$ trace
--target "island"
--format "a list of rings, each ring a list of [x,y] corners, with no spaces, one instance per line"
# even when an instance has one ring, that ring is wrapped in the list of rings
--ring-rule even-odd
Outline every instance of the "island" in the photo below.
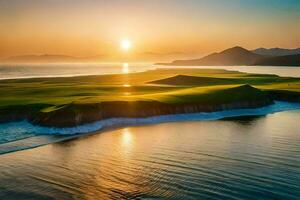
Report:
[[[213,53],[208,55],[201,58],[185,60],[175,60],[169,63],[155,63],[158,65],[184,66],[236,66],[243,65],[249,66],[253,65],[260,66],[300,66],[300,56],[299,49],[295,49],[291,50],[287,49],[264,49],[260,48],[252,51],[246,49],[242,47],[236,46],[217,53]]]
[[[253,74],[217,69],[165,69],[164,68],[137,73],[67,77],[0,80],[0,123],[12,122],[26,120],[35,125],[49,127],[73,127],[111,118],[142,118],[165,115],[192,113],[211,112],[235,109],[258,108],[270,105],[277,101],[300,102],[300,78],[280,77],[276,75]]]

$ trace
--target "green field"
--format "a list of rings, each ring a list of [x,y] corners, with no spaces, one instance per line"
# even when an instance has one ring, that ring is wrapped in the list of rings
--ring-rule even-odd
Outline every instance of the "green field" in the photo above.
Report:
[[[273,90],[300,92],[300,78],[286,78],[273,75],[250,74],[233,71],[229,71],[212,69],[160,69],[139,73],[111,75],[71,77],[65,78],[41,78],[29,79],[7,80],[0,81],[0,94],[1,92],[0,105],[2,108],[8,106],[32,104],[42,104],[61,105],[71,103],[92,103],[106,101],[133,101],[144,100],[149,101],[153,100],[161,102],[181,102],[192,101],[216,92],[222,90],[239,86],[239,85],[248,84],[257,88],[268,91]],[[164,84],[162,79],[168,79]]]
[[[108,75],[88,76],[61,78],[42,78],[7,80],[0,81],[0,122],[12,121],[25,119],[29,119],[37,123],[47,125],[55,125],[59,122],[69,119],[70,123],[65,122],[68,126],[80,124],[100,119],[104,116],[125,116],[146,116],[182,112],[189,112],[190,107],[185,109],[183,105],[191,105],[196,104],[202,106],[201,110],[219,110],[221,105],[237,104],[237,108],[244,107],[249,104],[250,107],[261,106],[269,104],[273,100],[277,100],[300,101],[300,78],[281,77],[274,75],[251,74],[232,71],[213,69],[159,69],[140,73]],[[82,115],[88,119],[77,122],[77,115]],[[102,111],[103,116],[97,116]],[[176,108],[176,106],[181,106],[181,108]]]
[[[3,107],[19,105],[36,104],[62,105],[72,103],[91,103],[107,101],[156,101],[170,103],[197,101],[207,97],[212,101],[225,101],[227,100],[213,95],[218,95],[218,91],[235,87],[242,85],[247,84],[266,91],[275,91],[273,90],[283,91],[300,92],[300,79],[281,77],[274,75],[249,74],[240,72],[211,69],[159,69],[140,73],[111,75],[74,77],[62,78],[42,78],[9,80],[4,80],[0,81],[0,91],[1,95],[0,102],[0,106]]]

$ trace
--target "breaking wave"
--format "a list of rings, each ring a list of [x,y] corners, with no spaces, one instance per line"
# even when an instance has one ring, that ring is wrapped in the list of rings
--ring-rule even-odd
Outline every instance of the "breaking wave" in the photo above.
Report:
[[[293,103],[276,101],[275,104],[261,108],[249,109],[236,109],[216,112],[183,114],[167,115],[143,118],[114,118],[78,126],[65,128],[45,127],[34,125],[26,121],[6,123],[4,124],[0,124],[0,154],[31,148],[55,142],[78,137],[84,134],[102,130],[108,128],[120,127],[138,125],[152,124],[166,122],[182,121],[215,120],[231,117],[246,116],[255,116],[271,114],[272,113],[290,110],[300,109],[300,103]]]

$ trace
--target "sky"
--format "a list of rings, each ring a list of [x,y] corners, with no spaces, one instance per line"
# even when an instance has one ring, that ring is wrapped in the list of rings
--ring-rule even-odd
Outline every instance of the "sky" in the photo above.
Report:
[[[295,48],[300,47],[300,0],[294,0],[155,0],[0,0],[0,57],[4,57],[28,54],[61,54],[81,57],[97,55],[105,56],[122,54],[120,47],[120,42],[125,39],[129,40],[133,45],[129,53],[137,57],[144,55],[167,55],[171,54],[202,55],[218,51],[234,46],[242,46],[248,49],[254,49],[260,47],[272,47]]]

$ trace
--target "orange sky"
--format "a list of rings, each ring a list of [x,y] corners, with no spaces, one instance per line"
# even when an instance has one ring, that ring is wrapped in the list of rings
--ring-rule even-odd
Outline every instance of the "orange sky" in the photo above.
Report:
[[[121,54],[119,44],[122,39],[127,38],[132,41],[133,47],[130,54],[137,56],[145,54],[145,52],[157,54],[170,54],[201,55],[238,45],[251,49],[259,47],[276,47],[293,48],[300,47],[300,28],[299,24],[300,14],[300,2],[291,0],[283,1],[272,0],[254,1],[241,1],[237,0],[221,1],[189,0],[185,1],[175,0],[166,0],[162,1],[154,0],[133,0],[129,1],[123,0],[102,1],[88,0],[67,0],[63,1],[55,0],[46,0],[42,1],[32,0],[22,1],[13,0],[0,2],[0,57],[28,54],[62,54],[75,56],[112,55]]]

